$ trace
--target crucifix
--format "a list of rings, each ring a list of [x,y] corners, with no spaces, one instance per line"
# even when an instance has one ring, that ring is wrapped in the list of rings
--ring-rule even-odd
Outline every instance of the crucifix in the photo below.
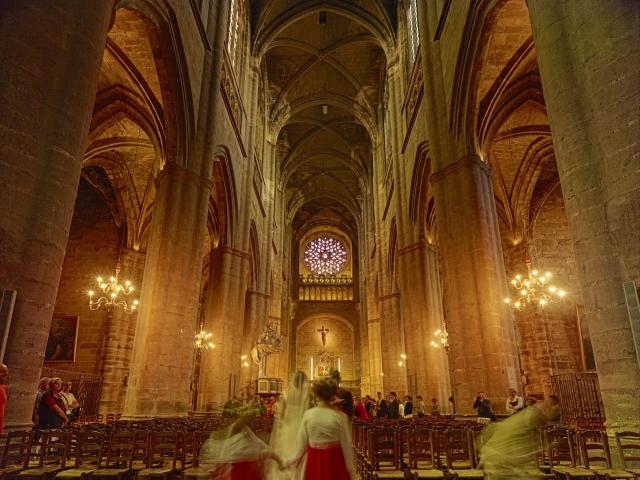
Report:
[[[329,329],[326,329],[323,324],[321,328],[321,329],[316,330],[321,334],[323,347],[326,343],[326,338],[327,334],[329,331]]]

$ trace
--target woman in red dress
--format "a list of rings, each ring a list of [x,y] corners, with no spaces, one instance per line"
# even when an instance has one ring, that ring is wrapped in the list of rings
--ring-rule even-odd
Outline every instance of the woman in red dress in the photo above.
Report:
[[[264,463],[266,459],[271,459],[282,465],[279,457],[273,453],[267,444],[255,435],[246,424],[249,417],[244,416],[235,421],[221,437],[215,434],[203,445],[200,456],[202,465],[212,464],[212,478],[218,480],[264,480]]]
[[[306,411],[303,417],[299,432],[299,452],[288,464],[294,464],[305,458],[306,464],[303,469],[304,473],[304,480],[352,480],[356,478],[353,462],[351,431],[350,423],[346,415],[331,406],[331,401],[335,395],[338,387],[334,381],[321,380],[313,384],[313,392],[318,402],[317,406]]]

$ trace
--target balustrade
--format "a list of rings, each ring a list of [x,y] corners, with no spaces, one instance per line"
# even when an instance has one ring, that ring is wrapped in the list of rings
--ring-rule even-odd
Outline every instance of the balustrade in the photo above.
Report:
[[[298,300],[303,301],[353,301],[353,278],[346,275],[300,275],[298,285]]]

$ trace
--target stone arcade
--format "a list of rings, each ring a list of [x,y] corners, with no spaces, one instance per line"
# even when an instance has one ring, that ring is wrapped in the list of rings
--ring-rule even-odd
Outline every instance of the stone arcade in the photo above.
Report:
[[[552,392],[552,379],[595,371],[609,428],[640,430],[640,384],[637,288],[640,283],[640,119],[639,2],[620,0],[91,0],[5,0],[0,3],[0,287],[15,301],[4,359],[11,371],[6,426],[29,426],[37,383],[43,369],[96,377],[101,385],[100,412],[137,417],[217,410],[232,395],[248,394],[259,376],[286,380],[298,369],[315,376],[339,365],[345,386],[363,394],[394,391],[436,398],[443,407],[453,394],[460,413],[469,413],[477,390],[502,400],[510,387],[539,398]],[[526,273],[526,259],[569,292],[561,302],[514,312],[505,302],[513,275]],[[98,275],[111,275],[119,260],[122,277],[138,287],[138,313],[89,309],[87,291]],[[76,318],[66,361],[44,360],[52,318]],[[213,348],[201,350],[194,388],[194,337],[199,331],[210,332]]]

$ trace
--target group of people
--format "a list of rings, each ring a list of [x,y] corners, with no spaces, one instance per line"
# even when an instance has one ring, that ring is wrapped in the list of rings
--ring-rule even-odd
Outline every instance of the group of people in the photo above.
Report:
[[[362,420],[369,420],[373,418],[387,418],[391,419],[421,417],[428,415],[437,416],[441,415],[441,409],[437,399],[432,397],[430,405],[427,405],[421,395],[417,395],[415,404],[411,395],[405,395],[401,398],[394,392],[390,392],[385,399],[381,392],[377,392],[377,399],[375,400],[369,395],[365,395],[364,399],[359,396],[355,397],[355,404],[354,413],[356,417]]]
[[[73,383],[70,381],[64,381],[58,377],[42,377],[39,382],[38,390],[36,396],[32,419],[34,423],[39,429],[58,428],[76,420],[79,414],[80,409],[80,405],[76,397],[72,392]]]
[[[354,413],[354,405],[349,392],[339,387],[339,375],[316,381],[310,385],[304,372],[297,372],[292,378],[287,393],[279,398],[273,409],[275,419],[269,443],[265,442],[250,430],[246,424],[248,415],[238,417],[222,436],[215,434],[204,445],[200,457],[203,464],[214,463],[218,471],[216,478],[228,480],[245,479],[261,479],[350,480],[355,478],[349,415]]]
[[[505,402],[505,409],[508,415],[512,415],[521,411],[529,407],[536,406],[541,409],[542,414],[548,423],[558,423],[561,421],[562,413],[560,406],[559,398],[555,395],[550,395],[544,405],[540,406],[536,397],[530,396],[525,401],[523,397],[517,394],[516,390],[511,388]],[[482,422],[496,421],[496,416],[494,413],[492,403],[486,396],[484,392],[480,391],[477,396],[473,404],[473,408],[477,410],[478,420]]]

